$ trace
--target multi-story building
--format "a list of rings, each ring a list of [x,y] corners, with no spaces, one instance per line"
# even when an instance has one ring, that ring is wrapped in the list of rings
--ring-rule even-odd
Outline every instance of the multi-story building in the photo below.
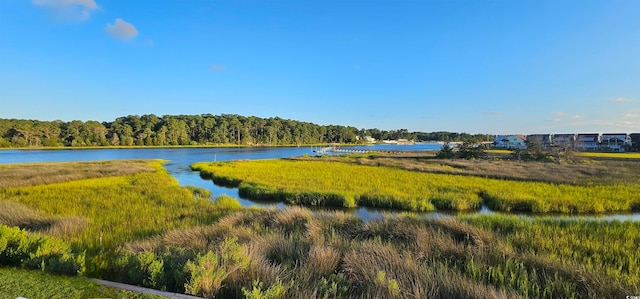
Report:
[[[510,149],[527,149],[526,141],[526,137],[523,135],[500,135],[495,138],[493,143],[495,148]]]
[[[579,150],[588,151],[595,151],[599,149],[600,139],[600,134],[596,133],[589,133],[585,134],[581,133],[576,135],[576,139],[575,148]]]
[[[622,133],[609,133],[605,134],[602,134],[600,138],[600,150],[620,152],[625,151],[631,148],[631,139],[630,134]]]

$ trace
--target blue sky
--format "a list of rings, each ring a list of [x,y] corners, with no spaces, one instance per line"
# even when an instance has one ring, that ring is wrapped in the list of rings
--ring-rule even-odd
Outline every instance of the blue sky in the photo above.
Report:
[[[121,0],[0,0],[0,118],[110,121],[129,114],[235,114],[264,117],[276,116],[326,125],[335,124],[369,128],[504,134],[517,133],[640,132],[640,1],[532,0],[314,1],[193,1],[173,0],[143,1]]]

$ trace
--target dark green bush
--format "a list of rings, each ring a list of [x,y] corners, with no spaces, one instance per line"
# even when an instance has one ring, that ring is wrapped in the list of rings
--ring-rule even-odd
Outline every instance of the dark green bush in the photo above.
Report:
[[[39,234],[32,234],[16,227],[8,227],[0,224],[0,265],[19,266],[29,269],[39,269],[50,273],[67,274],[76,274],[80,268],[78,261],[82,256],[77,257],[73,254],[69,245],[62,240]]]

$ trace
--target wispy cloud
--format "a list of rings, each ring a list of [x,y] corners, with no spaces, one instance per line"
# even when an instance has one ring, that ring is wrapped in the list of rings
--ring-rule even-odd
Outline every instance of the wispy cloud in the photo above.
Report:
[[[482,114],[487,115],[502,115],[505,113],[501,111],[485,111],[483,112],[482,113]]]
[[[132,24],[125,21],[119,18],[117,18],[113,24],[106,24],[106,32],[111,36],[118,39],[125,40],[131,39],[138,35],[138,31]]]
[[[618,97],[614,98],[611,98],[607,101],[612,102],[630,102],[631,100],[631,99],[623,97]]]
[[[583,119],[570,124],[575,127],[588,128],[595,128],[596,131],[609,130],[636,130],[640,129],[640,120],[633,119],[617,120],[590,119],[589,119]]]
[[[220,71],[225,70],[225,66],[221,65],[213,64],[211,67],[212,70],[215,71]]]
[[[580,115],[574,115],[570,118],[575,119],[582,119],[582,116]]]
[[[638,118],[640,115],[632,113],[627,113],[622,116],[625,118]]]
[[[43,7],[49,9],[54,15],[57,18],[68,20],[85,20],[89,18],[92,10],[98,9],[97,3],[93,0],[33,0],[32,3],[36,6]]]
[[[559,116],[565,116],[566,114],[565,112],[555,111],[556,112],[551,112],[552,115]]]

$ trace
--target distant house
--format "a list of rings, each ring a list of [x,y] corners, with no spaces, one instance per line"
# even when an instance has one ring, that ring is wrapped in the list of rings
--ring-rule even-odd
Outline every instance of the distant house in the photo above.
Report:
[[[574,144],[576,140],[576,135],[574,134],[553,134],[552,139],[552,145],[558,147],[564,147],[568,145]]]
[[[602,134],[600,138],[600,148],[601,150],[618,152],[622,152],[630,148],[631,148],[631,138],[629,134],[623,133],[611,133],[607,134]]]
[[[376,143],[376,139],[371,136],[364,136],[364,141],[368,143]],[[359,140],[360,140],[360,136],[356,136],[356,139]]]
[[[629,134],[631,145],[632,150],[639,151],[640,151],[640,133],[631,133],[633,134]]]
[[[576,139],[575,148],[579,150],[588,151],[595,151],[599,149],[600,139],[600,134],[596,133],[590,133],[588,134],[577,134]]]
[[[531,143],[533,142],[537,142],[543,148],[547,148],[551,146],[552,144],[553,139],[551,134],[531,134],[533,135],[528,135],[526,136],[526,140]]]
[[[526,141],[526,137],[523,135],[498,135],[494,140],[493,144],[495,148],[508,149],[527,149]]]

